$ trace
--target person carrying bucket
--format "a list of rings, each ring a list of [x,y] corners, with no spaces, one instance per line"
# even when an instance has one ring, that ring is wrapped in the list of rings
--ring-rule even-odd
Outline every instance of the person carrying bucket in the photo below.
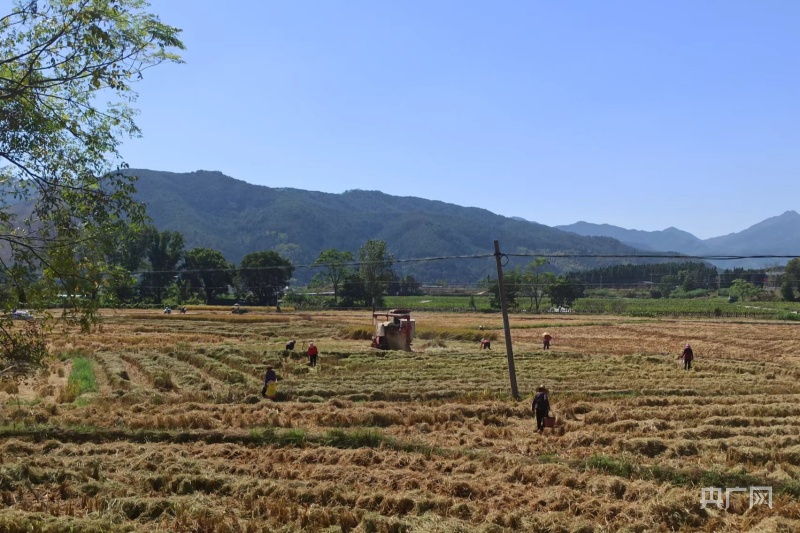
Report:
[[[277,376],[275,371],[272,365],[267,365],[264,385],[261,392],[262,397],[268,398],[273,400],[277,394]]]
[[[531,406],[536,418],[537,424],[537,430],[539,433],[543,433],[545,426],[545,418],[547,418],[550,410],[548,391],[544,385],[540,385],[537,389],[534,397]]]
[[[685,346],[681,356],[679,357],[683,362],[684,370],[688,371],[691,370],[691,364],[694,356],[693,351],[688,341]]]

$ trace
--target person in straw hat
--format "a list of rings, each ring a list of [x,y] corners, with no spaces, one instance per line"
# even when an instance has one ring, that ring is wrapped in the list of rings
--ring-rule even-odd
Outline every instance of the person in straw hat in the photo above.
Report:
[[[550,343],[552,339],[552,336],[547,332],[546,331],[543,335],[543,349],[545,350],[549,350],[550,348]]]

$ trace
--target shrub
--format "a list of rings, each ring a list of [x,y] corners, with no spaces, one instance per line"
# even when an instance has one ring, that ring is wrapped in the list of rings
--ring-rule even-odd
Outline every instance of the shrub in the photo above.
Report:
[[[56,400],[59,403],[71,403],[76,400],[80,393],[77,383],[72,382],[68,382],[66,386],[61,388],[57,397]]]
[[[702,289],[697,289],[686,291],[680,289],[671,293],[669,297],[676,299],[686,299],[703,298],[708,297],[709,291]]]
[[[763,290],[757,293],[753,299],[755,301],[766,302],[779,301],[780,299],[775,291]]]

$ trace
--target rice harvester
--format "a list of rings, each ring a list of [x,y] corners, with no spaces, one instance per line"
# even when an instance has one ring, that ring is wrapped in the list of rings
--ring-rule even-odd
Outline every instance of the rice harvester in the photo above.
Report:
[[[373,312],[373,324],[375,331],[372,340],[372,347],[385,350],[397,350],[412,351],[411,345],[415,334],[415,321],[410,318],[410,310],[404,309],[396,309],[392,310],[379,312]]]

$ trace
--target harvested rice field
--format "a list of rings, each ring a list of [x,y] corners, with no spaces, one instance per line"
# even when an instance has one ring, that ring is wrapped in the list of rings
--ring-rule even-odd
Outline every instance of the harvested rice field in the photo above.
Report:
[[[512,398],[500,315],[418,313],[414,353],[370,350],[370,312],[254,313],[239,316],[191,308],[186,315],[164,315],[157,311],[105,311],[102,328],[92,334],[58,330],[51,337],[52,360],[44,371],[17,385],[0,383],[0,532],[511,532],[800,531],[800,326],[792,322],[646,319],[599,316],[512,316],[511,325],[520,402]],[[548,388],[557,426],[538,435],[529,400],[540,383]],[[259,396],[266,364],[274,365],[280,381],[276,402]],[[696,353],[693,370],[684,372],[676,359],[688,340]],[[311,340],[320,348],[319,365],[310,369],[302,352]],[[79,385],[72,377],[88,360],[95,376],[90,385]],[[750,505],[751,487],[771,487],[772,507],[764,500]],[[554,338],[551,351],[541,350],[541,336],[547,330]],[[718,496],[732,488],[727,509],[717,507]],[[492,339],[491,351],[478,349],[481,337]],[[294,352],[283,351],[289,339],[298,340]]]

